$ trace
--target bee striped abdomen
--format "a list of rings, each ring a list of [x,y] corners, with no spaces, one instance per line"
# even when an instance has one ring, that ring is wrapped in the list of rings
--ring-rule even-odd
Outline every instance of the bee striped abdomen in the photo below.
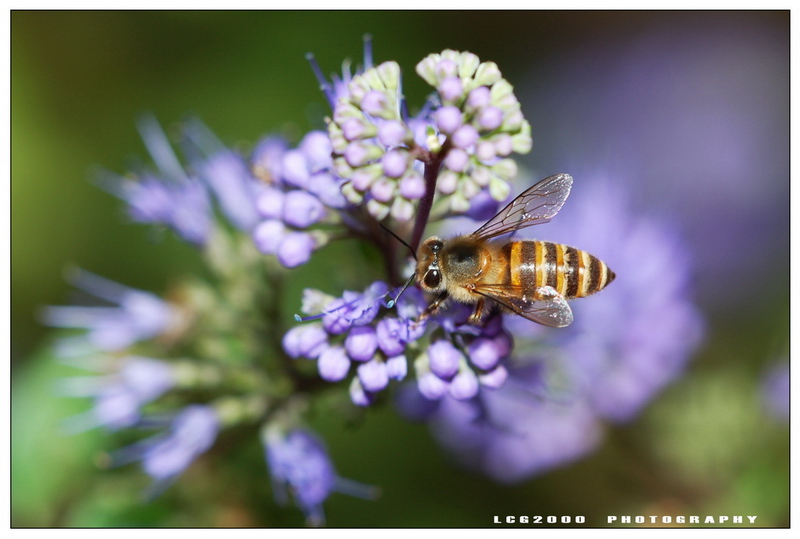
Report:
[[[615,276],[605,263],[588,253],[562,244],[540,241],[513,241],[502,247],[509,260],[507,275],[509,282],[532,292],[544,286],[550,286],[566,299],[585,297],[601,290],[611,282]]]

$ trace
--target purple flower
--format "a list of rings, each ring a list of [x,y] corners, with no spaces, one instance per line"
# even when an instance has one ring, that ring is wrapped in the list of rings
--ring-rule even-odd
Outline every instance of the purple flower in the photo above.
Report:
[[[362,386],[366,392],[374,393],[382,390],[386,388],[389,382],[389,373],[386,362],[379,358],[375,358],[358,366],[357,371],[358,377]]]
[[[761,390],[761,396],[763,405],[768,416],[780,421],[788,422],[790,407],[790,376],[788,363],[782,363],[771,367],[762,379]]]
[[[426,323],[417,319],[427,306],[419,289],[408,289],[393,308],[382,311],[381,307],[388,307],[389,290],[385,283],[378,281],[361,293],[346,290],[342,297],[333,299],[313,290],[306,290],[303,312],[311,316],[307,320],[320,318],[323,326],[299,326],[289,331],[284,339],[284,348],[291,357],[317,357],[319,376],[328,381],[337,382],[349,376],[352,364],[356,363],[356,374],[350,385],[350,395],[355,405],[366,406],[374,403],[377,393],[387,388],[390,380],[403,380],[408,372],[407,358],[404,353],[408,344],[422,337],[425,333]],[[303,344],[306,340],[315,353],[304,352]]]
[[[386,283],[379,281],[374,283],[362,294],[350,291],[346,291],[342,297],[335,300],[326,306],[325,313],[323,317],[323,324],[328,331],[335,334],[342,333],[352,326],[359,326],[371,323],[377,314],[380,307],[384,305],[388,290]]]
[[[294,190],[286,193],[284,198],[283,215],[283,219],[285,223],[291,226],[299,228],[306,228],[320,221],[325,216],[325,208],[321,201],[316,197],[307,192],[299,190]]]
[[[282,235],[278,246],[276,255],[281,264],[287,268],[293,268],[306,263],[310,258],[317,245],[315,239],[309,233],[298,231],[291,231]]]
[[[251,163],[256,175],[266,181],[267,185],[260,185],[255,195],[254,204],[258,214],[263,219],[252,228],[252,238],[260,252],[277,256],[281,264],[289,269],[307,263],[314,251],[327,242],[327,233],[320,231],[310,233],[308,229],[326,219],[333,210],[341,210],[348,204],[341,192],[341,180],[332,173],[332,162],[330,156],[330,139],[322,132],[310,132],[303,139],[297,149],[289,149],[285,143],[272,137],[265,138],[256,148],[251,157]]]
[[[348,374],[351,362],[342,346],[331,346],[324,349],[319,356],[317,363],[319,371],[320,377],[331,382],[336,382],[344,379]]]
[[[694,258],[697,298],[712,309],[751,313],[756,309],[771,309],[767,297],[789,291],[790,193],[790,87],[790,51],[788,27],[766,15],[753,14],[745,19],[718,17],[707,18],[700,29],[692,20],[655,21],[641,39],[578,48],[570,61],[554,59],[544,80],[539,73],[518,86],[538,103],[539,121],[554,127],[537,142],[537,167],[565,168],[578,180],[599,171],[627,181],[646,211],[667,215],[679,222]],[[762,282],[765,260],[776,274],[761,286],[740,286],[744,283]],[[748,256],[731,246],[747,241]],[[600,138],[575,136],[577,132],[602,134]],[[726,65],[736,65],[737,69],[721,69]]]
[[[428,347],[429,366],[431,371],[437,376],[445,380],[449,380],[458,372],[459,364],[465,357],[447,340],[440,340],[435,342]]]
[[[284,351],[292,358],[304,357],[307,358],[317,358],[324,349],[327,344],[327,340],[328,336],[320,323],[311,323],[313,324],[299,325],[289,330],[284,336],[282,342]]]
[[[475,54],[446,50],[440,54],[430,55],[417,65],[417,73],[439,91],[440,102],[431,99],[413,119],[408,117],[400,85],[400,67],[394,62],[386,62],[352,77],[346,93],[333,102],[334,113],[328,127],[336,172],[344,179],[343,194],[353,204],[366,203],[367,210],[378,221],[390,215],[397,221],[409,221],[414,215],[415,201],[423,197],[420,182],[424,166],[439,166],[443,161],[445,172],[436,186],[440,194],[450,195],[443,207],[453,213],[462,213],[470,209],[470,200],[484,188],[497,201],[505,199],[509,191],[509,182],[516,173],[516,166],[510,160],[498,160],[496,156],[507,156],[513,151],[524,153],[530,150],[530,126],[524,119],[511,87],[491,62],[481,63]],[[399,191],[394,186],[405,181],[410,176],[415,176],[415,183],[407,182]],[[472,98],[464,102],[464,88],[470,88]]]
[[[352,327],[345,339],[344,344],[350,358],[357,361],[367,361],[371,359],[378,347],[378,340],[375,329],[371,326],[367,325]]]
[[[323,503],[333,491],[337,491],[361,497],[369,498],[374,496],[372,488],[338,477],[328,454],[321,441],[306,430],[297,428],[286,433],[280,428],[267,426],[262,432],[262,442],[265,447],[265,457],[271,475],[275,499],[281,506],[286,504],[290,492],[294,501],[305,514],[309,525],[316,526],[322,525],[325,521]]]
[[[155,479],[157,483],[170,482],[181,473],[200,455],[209,449],[214,442],[220,427],[219,419],[214,409],[208,406],[196,404],[188,406],[178,414],[172,422],[170,434],[160,439],[148,447],[142,456],[142,464],[146,473]]]
[[[170,227],[189,243],[200,246],[205,244],[213,227],[211,200],[205,187],[195,178],[186,178],[178,182],[168,182],[147,173],[136,179],[109,176],[102,182],[107,190],[127,203],[127,211],[132,220],[139,223],[164,225]]]
[[[176,309],[153,294],[126,287],[83,270],[78,270],[71,277],[71,284],[115,306],[70,306],[48,307],[43,311],[43,322],[54,327],[83,329],[86,333],[80,336],[67,337],[69,344],[61,349],[66,350],[71,346],[80,349],[88,347],[110,352],[122,350],[139,341],[150,339],[167,331],[176,321],[179,315]]]
[[[600,426],[591,410],[587,406],[576,403],[566,406],[551,400],[543,400],[526,393],[525,389],[509,383],[503,389],[493,392],[483,392],[481,400],[459,400],[447,397],[442,400],[431,424],[431,431],[442,446],[455,455],[459,462],[467,468],[480,470],[499,482],[513,483],[538,474],[557,466],[562,466],[583,456],[595,448],[600,439]]]
[[[223,211],[230,221],[240,230],[249,231],[258,223],[259,217],[255,202],[258,189],[255,179],[247,168],[244,158],[233,151],[226,150],[214,154],[198,165],[202,175],[211,187],[217,198]]]
[[[113,430],[129,427],[139,422],[141,415],[141,408],[146,404],[157,399],[175,385],[175,375],[171,366],[163,361],[137,356],[128,356],[123,359],[122,367],[115,373],[102,376],[72,377],[62,380],[60,387],[65,395],[76,397],[94,397],[94,407],[85,413],[68,419],[67,430],[71,432],[77,432],[100,426]]]
[[[144,471],[155,480],[149,490],[149,498],[158,495],[189,467],[196,458],[207,451],[213,444],[221,427],[220,420],[214,408],[203,404],[189,404],[172,418],[169,425],[169,431],[141,441],[118,450],[111,455],[112,462],[117,466],[140,460]]]
[[[194,154],[191,168],[199,171],[211,190],[191,173],[187,172],[174,152],[166,136],[156,120],[148,115],[139,122],[140,131],[158,172],[138,174],[136,180],[110,175],[101,182],[106,189],[126,202],[130,217],[137,222],[167,225],[187,241],[198,246],[205,246],[215,225],[212,205],[211,192],[215,195],[225,215],[240,229],[249,230],[258,220],[253,200],[258,186],[240,156],[224,147],[207,128],[197,121],[188,121],[181,130]]]
[[[253,231],[253,241],[259,251],[263,253],[273,255],[277,254],[280,246],[284,238],[287,234],[287,229],[282,221],[275,219],[268,219],[257,225]]]
[[[341,98],[350,95],[349,87],[354,74],[350,70],[350,61],[344,61],[342,77],[334,74],[331,81],[328,81],[312,54],[308,54],[307,58],[324,94],[328,101],[332,109]],[[365,37],[364,44],[364,55],[362,69],[366,69],[371,68],[373,64],[372,59],[371,39]],[[355,74],[359,74],[363,71],[359,69]]]

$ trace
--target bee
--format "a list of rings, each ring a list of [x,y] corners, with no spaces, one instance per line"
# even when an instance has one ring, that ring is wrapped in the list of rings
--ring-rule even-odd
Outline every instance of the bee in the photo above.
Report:
[[[414,278],[423,291],[438,295],[421,317],[430,316],[449,298],[462,303],[476,305],[469,322],[476,323],[483,317],[487,300],[497,303],[506,310],[543,325],[563,328],[573,322],[573,313],[566,300],[588,296],[601,290],[614,280],[615,275],[604,262],[585,251],[552,242],[529,240],[494,240],[500,236],[549,221],[559,211],[569,195],[573,178],[567,174],[558,174],[546,178],[525,191],[473,233],[443,240],[435,236],[426,239],[416,253],[417,263]]]

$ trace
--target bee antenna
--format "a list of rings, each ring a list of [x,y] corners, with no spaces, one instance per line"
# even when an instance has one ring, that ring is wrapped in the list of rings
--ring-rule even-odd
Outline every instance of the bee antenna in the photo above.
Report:
[[[406,282],[398,293],[393,300],[389,300],[386,307],[391,308],[395,306],[399,298],[403,293],[410,285],[414,281],[415,275],[412,275]]]
[[[409,244],[397,235],[397,234],[387,227],[381,222],[378,224],[387,232],[397,240],[408,249],[414,259],[417,260],[416,254]],[[403,289],[404,290],[408,286],[408,282]]]

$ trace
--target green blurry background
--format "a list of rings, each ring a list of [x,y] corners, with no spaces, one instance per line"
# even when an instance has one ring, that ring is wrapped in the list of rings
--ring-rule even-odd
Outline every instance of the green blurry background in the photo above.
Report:
[[[35,320],[40,305],[68,303],[70,293],[62,277],[64,269],[75,264],[130,286],[160,293],[183,274],[201,271],[192,249],[168,235],[156,236],[148,228],[126,223],[120,203],[90,183],[94,165],[122,173],[132,157],[146,154],[133,123],[142,112],[153,112],[167,127],[189,114],[197,115],[226,143],[251,143],[265,133],[279,131],[292,137],[319,126],[328,109],[303,55],[313,51],[326,74],[339,70],[344,57],[360,61],[363,34],[373,34],[375,62],[396,59],[406,72],[427,54],[449,48],[468,50],[497,63],[511,84],[594,43],[624,42],[669,15],[663,13],[511,12],[15,12],[11,13],[12,209],[12,523],[17,526],[114,526],[301,525],[300,511],[275,509],[257,443],[233,455],[257,468],[252,474],[265,477],[261,487],[226,485],[228,462],[216,464],[218,471],[195,467],[158,501],[145,505],[137,495],[148,482],[144,475],[118,470],[99,472],[94,459],[104,442],[99,432],[64,438],[57,422],[85,405],[52,397],[53,380],[67,372],[44,353],[48,332]],[[788,268],[778,268],[776,300],[747,320],[721,316],[711,322],[709,340],[687,377],[664,393],[634,426],[611,429],[600,452],[574,465],[514,487],[502,487],[450,467],[423,427],[404,423],[390,410],[370,412],[362,425],[346,428],[335,415],[317,417],[314,427],[325,437],[341,476],[379,483],[385,495],[373,503],[334,494],[325,506],[332,526],[491,526],[492,515],[586,515],[590,525],[600,526],[610,514],[758,514],[760,526],[788,525],[788,425],[763,418],[757,382],[772,353],[777,359],[788,350]],[[417,77],[407,75],[403,84],[410,103],[421,103],[427,90]],[[785,32],[789,15],[777,12],[758,17]],[[543,137],[522,96],[523,111],[534,125],[534,139]],[[304,283],[324,278],[305,272]]]

